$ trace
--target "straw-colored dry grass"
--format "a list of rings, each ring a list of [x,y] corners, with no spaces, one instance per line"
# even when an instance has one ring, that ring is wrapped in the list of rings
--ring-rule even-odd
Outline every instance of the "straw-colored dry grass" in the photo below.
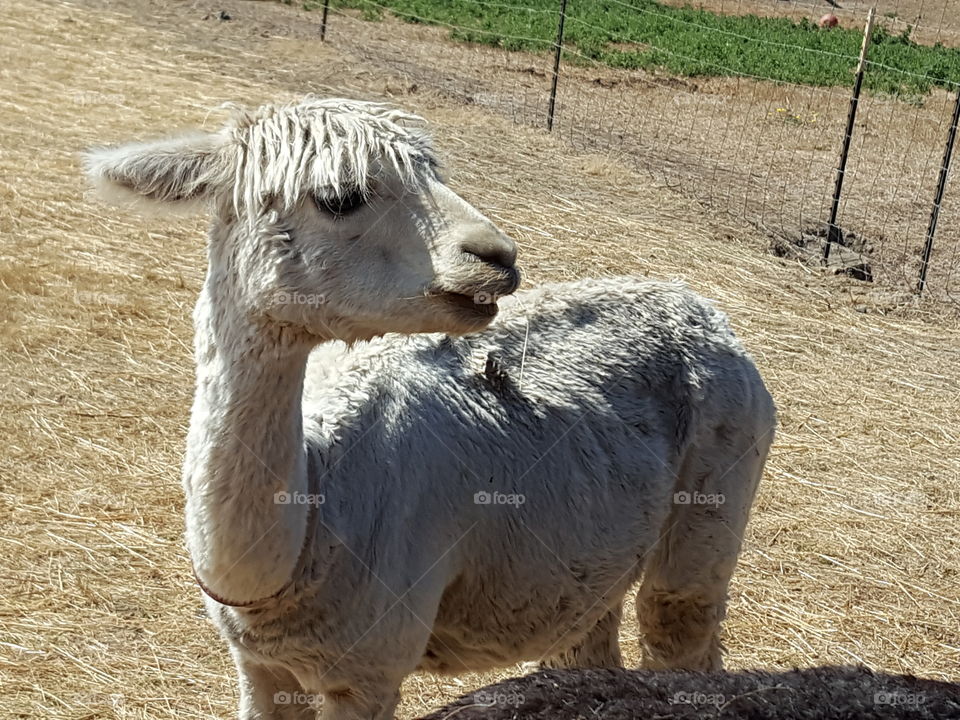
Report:
[[[650,185],[611,157],[572,154],[553,138],[411,88],[295,33],[299,15],[286,7],[232,2],[240,18],[263,14],[255,26],[201,19],[215,4],[128,0],[70,3],[53,0],[8,0],[0,17],[0,126],[5,130],[0,162],[0,293],[3,456],[0,460],[0,570],[4,599],[0,612],[0,716],[59,718],[229,717],[237,692],[226,653],[205,618],[184,550],[178,474],[192,383],[189,312],[204,270],[203,219],[146,219],[98,205],[86,196],[74,153],[92,143],[150,136],[217,120],[208,110],[226,99],[254,103],[309,91],[391,98],[428,116],[451,169],[451,183],[517,238],[529,281],[625,272],[684,278],[727,310],[753,352],[781,408],[781,426],[733,588],[726,638],[730,667],[779,667],[858,661],[877,668],[955,679],[960,658],[960,541],[956,532],[960,509],[960,330],[920,307],[887,315],[863,290],[763,254],[764,240],[744,229],[721,225],[696,206]],[[449,679],[421,674],[407,682],[400,718],[412,718],[470,688],[518,672],[514,669]],[[637,663],[635,622],[629,618],[623,632],[627,661]]]

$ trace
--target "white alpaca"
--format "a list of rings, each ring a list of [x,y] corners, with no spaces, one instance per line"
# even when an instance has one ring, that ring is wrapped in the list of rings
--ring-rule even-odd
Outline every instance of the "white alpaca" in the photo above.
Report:
[[[402,680],[417,668],[455,673],[530,660],[567,666],[617,665],[620,606],[628,587],[643,576],[638,606],[646,665],[657,668],[717,668],[720,664],[719,625],[750,507],[772,438],[775,410],[755,367],[719,312],[682,286],[620,278],[548,286],[494,303],[518,288],[514,243],[439,180],[432,151],[414,116],[356,101],[308,99],[298,104],[240,113],[219,133],[91,152],[86,169],[108,192],[176,204],[205,200],[215,211],[208,246],[209,270],[195,311],[197,380],[183,477],[188,546],[210,615],[228,642],[240,674],[242,718],[311,716],[303,694],[321,695],[324,720],[391,718]]]

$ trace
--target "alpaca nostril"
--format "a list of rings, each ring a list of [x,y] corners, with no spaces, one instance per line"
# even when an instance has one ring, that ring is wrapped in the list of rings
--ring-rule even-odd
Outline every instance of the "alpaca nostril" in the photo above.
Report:
[[[511,238],[499,232],[487,232],[473,235],[464,241],[461,246],[463,252],[474,256],[485,262],[497,265],[504,268],[511,269],[515,266],[517,252],[515,243]]]

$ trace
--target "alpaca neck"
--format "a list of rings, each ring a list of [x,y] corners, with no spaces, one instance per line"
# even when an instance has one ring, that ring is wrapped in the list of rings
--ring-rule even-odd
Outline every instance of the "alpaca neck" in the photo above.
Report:
[[[307,491],[306,455],[303,443],[301,404],[304,373],[310,346],[281,328],[267,332],[241,317],[234,304],[216,296],[217,283],[208,279],[194,314],[197,383],[188,436],[183,479],[186,496],[187,543],[198,578],[209,591],[238,604],[271,596],[290,581],[305,540],[308,504],[282,501],[286,498],[302,498]]]

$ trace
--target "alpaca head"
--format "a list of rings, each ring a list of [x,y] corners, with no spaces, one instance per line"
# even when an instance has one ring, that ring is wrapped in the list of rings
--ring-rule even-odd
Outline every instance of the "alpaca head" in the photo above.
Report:
[[[209,241],[208,291],[253,322],[300,331],[305,338],[357,340],[388,332],[471,332],[484,328],[496,313],[496,298],[513,292],[519,283],[514,243],[440,180],[434,155],[419,118],[371,102],[307,99],[291,105],[262,107],[256,112],[236,111],[222,131],[89,152],[85,161],[88,174],[110,196],[185,208],[201,204],[214,209]]]

